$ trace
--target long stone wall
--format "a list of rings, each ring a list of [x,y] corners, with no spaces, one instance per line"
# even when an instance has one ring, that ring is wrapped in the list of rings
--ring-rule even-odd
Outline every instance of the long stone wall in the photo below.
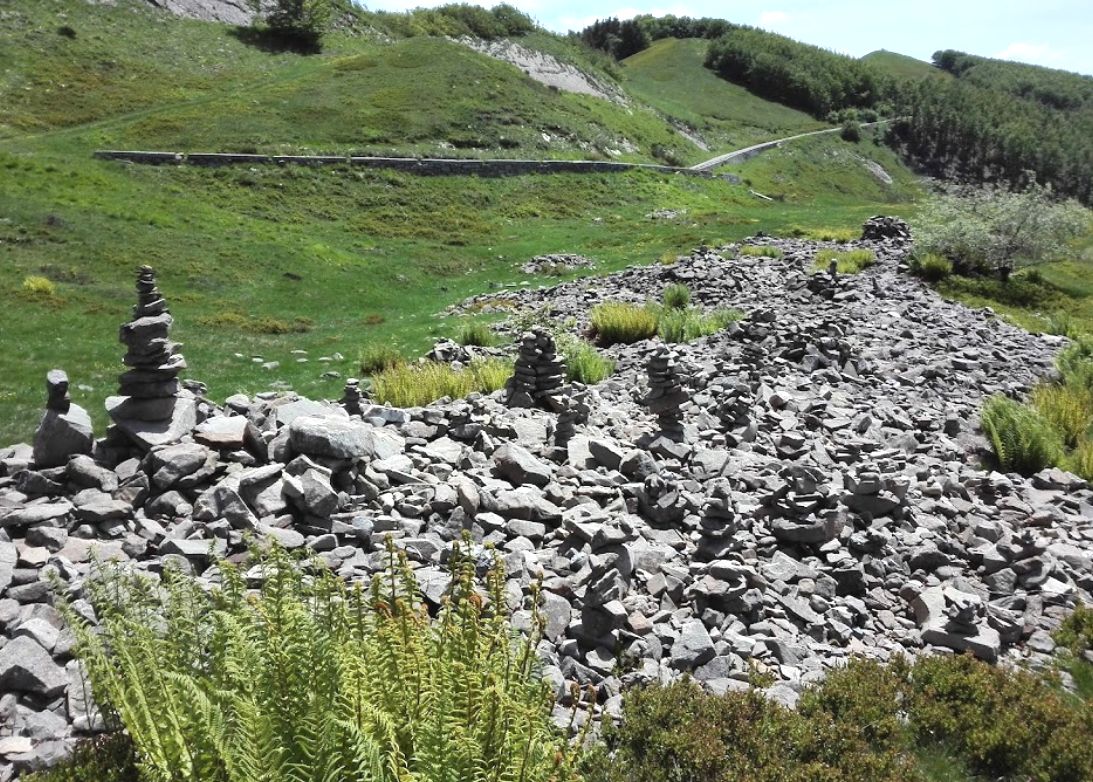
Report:
[[[238,165],[303,165],[307,166],[344,165],[398,170],[421,175],[472,175],[488,177],[516,176],[530,174],[575,173],[618,173],[636,170],[646,170],[660,173],[710,177],[708,172],[662,165],[603,161],[561,160],[421,158],[319,155],[312,156],[294,155],[269,155],[234,153],[193,153],[150,151],[101,150],[94,153],[94,158],[150,165],[189,165],[211,167]]]

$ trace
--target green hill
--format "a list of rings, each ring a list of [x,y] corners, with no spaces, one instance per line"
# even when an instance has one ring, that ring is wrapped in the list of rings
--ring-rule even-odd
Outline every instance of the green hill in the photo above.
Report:
[[[916,80],[930,77],[947,78],[948,74],[929,63],[909,56],[884,50],[878,50],[865,55],[861,59],[893,77],[909,80]]]
[[[519,265],[538,253],[578,252],[610,270],[765,231],[857,229],[864,218],[879,211],[907,214],[917,193],[911,175],[884,148],[829,139],[794,170],[799,178],[782,202],[765,202],[726,180],[650,174],[525,176],[509,178],[425,177],[356,168],[248,167],[213,169],[132,166],[92,159],[95,148],[116,147],[204,150],[364,150],[408,154],[567,156],[652,160],[666,148],[689,163],[708,156],[671,127],[664,113],[689,121],[721,149],[816,126],[807,116],[755,97],[707,72],[692,41],[676,47],[675,83],[641,89],[641,62],[621,66],[628,105],[550,90],[512,66],[440,38],[379,39],[365,35],[333,34],[321,55],[306,57],[247,46],[229,26],[179,19],[127,0],[108,6],[76,0],[36,0],[0,11],[0,213],[0,341],[9,346],[0,380],[0,431],[6,441],[30,437],[41,406],[43,373],[57,365],[70,372],[74,398],[105,424],[102,400],[114,390],[121,367],[117,328],[131,313],[134,267],[152,263],[170,301],[192,377],[207,382],[213,399],[282,385],[315,397],[337,397],[345,378],[359,374],[358,355],[369,344],[392,344],[415,356],[457,325],[437,314],[463,297],[501,287],[549,282],[519,273]],[[567,40],[537,32],[525,42],[595,69]],[[889,188],[866,175],[860,158],[874,159],[897,178]],[[772,157],[740,170],[762,192]],[[677,211],[675,219],[650,219],[657,210]],[[52,294],[33,279],[49,279]]]
[[[714,152],[728,151],[769,139],[822,128],[827,126],[805,113],[756,96],[744,88],[721,78],[704,66],[708,40],[666,38],[653,43],[646,49],[624,60],[623,82],[627,90],[670,117],[683,121],[698,131]]]

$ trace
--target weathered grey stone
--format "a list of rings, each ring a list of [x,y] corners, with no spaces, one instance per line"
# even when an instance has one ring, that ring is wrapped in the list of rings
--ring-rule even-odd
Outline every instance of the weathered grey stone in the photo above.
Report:
[[[40,468],[64,465],[72,455],[90,453],[94,444],[94,436],[93,425],[89,414],[80,406],[71,404],[66,412],[49,409],[43,415],[35,435],[33,457],[35,465]]]
[[[0,690],[22,692],[28,692],[41,697],[51,698],[61,693],[68,684],[68,678],[62,668],[54,662],[49,653],[33,639],[27,636],[20,636],[9,641],[0,651]]]
[[[541,487],[546,486],[551,479],[553,472],[550,465],[535,457],[523,447],[512,443],[505,443],[494,452],[493,461],[498,474],[507,479],[516,486],[522,486],[528,484]]]
[[[374,453],[372,426],[360,420],[334,417],[319,417],[306,415],[294,418],[289,426],[289,443],[293,452],[310,456],[325,457],[348,460],[373,457]]]

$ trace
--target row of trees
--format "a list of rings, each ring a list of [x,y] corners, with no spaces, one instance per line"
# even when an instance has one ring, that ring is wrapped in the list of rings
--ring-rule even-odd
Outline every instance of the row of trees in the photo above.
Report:
[[[988,60],[950,51],[936,53],[934,63],[955,76],[949,81],[932,80],[907,86],[900,91],[899,112],[904,118],[892,127],[892,140],[914,159],[937,174],[974,182],[1018,183],[1031,171],[1039,182],[1050,184],[1057,193],[1093,205],[1093,78],[1024,64]]]
[[[604,52],[619,60],[624,59],[645,49],[654,41],[666,38],[691,38],[714,39],[740,27],[722,19],[667,15],[660,17],[649,15],[640,15],[631,19],[622,21],[613,17],[596,21],[579,33],[570,33],[586,45]]]

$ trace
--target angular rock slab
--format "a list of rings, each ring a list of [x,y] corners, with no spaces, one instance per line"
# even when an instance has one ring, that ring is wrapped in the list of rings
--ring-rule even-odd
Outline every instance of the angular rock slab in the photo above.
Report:
[[[94,435],[92,421],[86,410],[72,403],[67,412],[46,409],[35,435],[33,457],[35,465],[40,468],[63,466],[71,456],[90,453],[94,444]]]
[[[169,417],[156,421],[148,421],[130,417],[134,411],[132,399],[128,397],[113,396],[106,400],[107,411],[120,431],[143,450],[149,450],[154,447],[176,443],[191,432],[197,424],[197,411],[196,400],[191,397],[181,397],[171,400]]]

